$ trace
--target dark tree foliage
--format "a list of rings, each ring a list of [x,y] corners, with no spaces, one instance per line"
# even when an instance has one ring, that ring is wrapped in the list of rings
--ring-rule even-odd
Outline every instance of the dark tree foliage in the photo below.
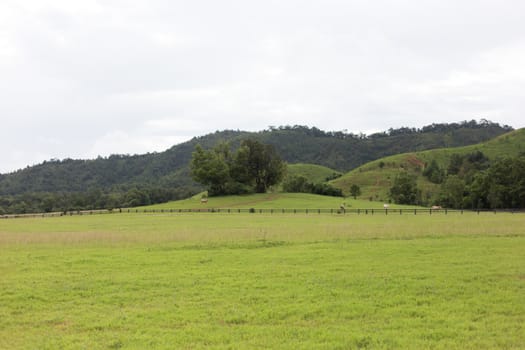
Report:
[[[310,183],[305,176],[291,176],[283,182],[283,191],[293,193],[309,193],[339,197],[343,196],[342,190],[334,187],[327,183]]]
[[[192,178],[196,181],[207,187],[210,196],[227,194],[228,183],[232,182],[230,175],[230,167],[231,159],[229,153],[229,146],[225,144],[219,144],[212,150],[205,150],[199,145],[197,145],[193,153],[190,165]]]
[[[269,187],[280,182],[284,176],[286,165],[271,145],[266,145],[254,140],[243,140],[237,151],[232,155],[229,144],[218,144],[213,150],[206,151],[198,144],[191,160],[191,173],[194,180],[206,186],[210,196],[233,194],[237,194],[241,192],[250,192],[265,193]]]
[[[136,187],[125,191],[118,189],[114,191],[103,191],[96,189],[90,190],[86,192],[30,192],[18,195],[0,196],[0,215],[13,214],[42,213],[105,209],[126,208],[131,207],[165,202],[188,197],[195,193],[179,189],[171,189],[151,187]]]
[[[393,201],[398,204],[421,204],[421,191],[417,188],[416,177],[411,175],[406,172],[401,172],[394,180],[392,187],[390,189],[390,196]]]
[[[442,183],[445,177],[445,171],[441,168],[439,166],[436,161],[436,160],[433,159],[430,164],[431,165],[426,166],[423,172],[423,176],[427,177],[429,181],[438,184]]]
[[[255,140],[248,139],[242,141],[241,146],[238,150],[235,157],[233,172],[232,176],[239,182],[254,186],[255,192],[260,193],[266,192],[269,187],[278,183],[283,179],[286,169],[286,165],[278,154],[273,146],[261,143]]]
[[[466,185],[464,180],[457,175],[449,175],[443,183],[441,187],[441,190],[439,202],[442,206],[450,208],[463,208],[464,204],[466,189]]]
[[[499,159],[490,163],[486,157],[480,152],[474,152],[464,156],[456,155],[451,158],[452,167],[449,164],[449,173],[442,185],[439,198],[439,204],[452,208],[491,209],[510,208],[525,208],[525,156]]]
[[[284,192],[295,193],[310,193],[311,191],[311,184],[306,177],[302,176],[298,175],[300,176],[289,176],[283,183],[283,190]]]
[[[361,195],[361,190],[359,186],[355,184],[353,184],[350,188],[350,192],[351,196],[355,199],[357,198],[357,196]]]
[[[525,208],[525,157],[517,157],[515,158],[506,158],[496,161],[489,169],[486,173],[484,184],[488,187],[487,200],[490,204],[491,208]]]

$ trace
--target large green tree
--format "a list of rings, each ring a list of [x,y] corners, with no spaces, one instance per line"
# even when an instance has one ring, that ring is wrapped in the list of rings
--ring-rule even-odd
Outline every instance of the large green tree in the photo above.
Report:
[[[196,181],[208,187],[209,195],[234,194],[248,192],[265,193],[269,187],[278,183],[282,180],[287,166],[271,145],[263,144],[255,140],[248,139],[241,142],[239,149],[233,154],[228,144],[220,144],[211,150],[205,150],[199,145],[195,148],[190,165],[192,177]]]
[[[197,182],[202,184],[207,187],[210,195],[220,195],[227,194],[227,183],[230,182],[229,151],[229,147],[226,145],[220,144],[211,150],[205,150],[199,145],[195,146],[195,150],[192,154],[192,159],[190,164],[191,174],[192,178]]]
[[[241,141],[241,145],[236,154],[232,176],[241,183],[252,184],[256,193],[265,193],[269,187],[278,183],[283,179],[286,169],[286,165],[276,151],[272,145],[264,144],[256,140],[249,139]]]

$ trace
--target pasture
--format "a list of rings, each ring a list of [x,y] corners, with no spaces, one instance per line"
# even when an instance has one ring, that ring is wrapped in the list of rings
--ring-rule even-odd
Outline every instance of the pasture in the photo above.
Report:
[[[519,349],[525,347],[525,218],[524,214],[480,213],[421,215],[284,215],[207,213],[176,214],[116,214],[0,220],[0,349],[209,349],[287,348],[292,349]]]
[[[383,202],[364,200],[359,199],[355,200],[351,197],[346,198],[300,193],[265,193],[263,194],[235,195],[228,196],[210,197],[205,205],[201,203],[202,194],[197,195],[183,200],[175,201],[143,207],[137,209],[201,209],[212,208],[219,209],[238,208],[247,209],[251,208],[262,209],[295,209],[339,209],[342,204],[348,209],[356,208],[383,209]],[[389,208],[396,209],[416,208],[414,206],[391,204]]]

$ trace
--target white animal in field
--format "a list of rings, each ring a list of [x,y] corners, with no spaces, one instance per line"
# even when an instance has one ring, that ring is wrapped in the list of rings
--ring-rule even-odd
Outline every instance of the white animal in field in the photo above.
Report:
[[[433,210],[438,210],[442,209],[442,207],[437,205],[435,205],[430,208]]]
[[[387,203],[383,204],[383,208],[386,209],[390,208],[389,207],[389,204],[385,204]]]
[[[207,204],[208,202],[208,198],[201,198],[201,204]]]

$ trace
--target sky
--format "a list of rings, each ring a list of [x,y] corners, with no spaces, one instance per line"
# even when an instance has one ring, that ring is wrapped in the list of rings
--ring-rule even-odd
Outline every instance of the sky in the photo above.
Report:
[[[326,130],[370,133],[404,126],[419,127],[430,124],[486,119],[517,128],[525,127],[525,0],[264,0],[191,0],[1,0],[0,5],[0,147],[4,151],[0,161],[0,173],[6,173],[51,159],[78,158],[87,159],[114,154],[138,154],[161,151],[197,136],[224,129],[257,131],[280,125],[307,125]]]

